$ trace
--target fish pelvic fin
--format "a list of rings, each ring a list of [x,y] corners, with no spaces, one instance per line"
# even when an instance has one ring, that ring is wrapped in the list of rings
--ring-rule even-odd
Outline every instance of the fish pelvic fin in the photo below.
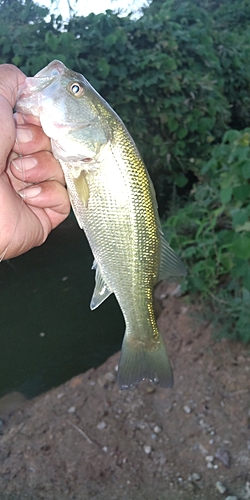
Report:
[[[122,350],[118,368],[118,382],[120,389],[128,389],[134,387],[142,380],[148,379],[154,383],[164,387],[173,387],[173,372],[168,357],[164,341],[159,333],[158,339],[149,342],[145,341],[136,341],[127,334],[125,335],[122,346]]]
[[[100,269],[95,260],[92,267],[96,272],[95,277],[95,287],[93,295],[91,301],[90,305],[90,309],[93,310],[95,309],[103,302],[113,293],[109,288],[102,277]]]

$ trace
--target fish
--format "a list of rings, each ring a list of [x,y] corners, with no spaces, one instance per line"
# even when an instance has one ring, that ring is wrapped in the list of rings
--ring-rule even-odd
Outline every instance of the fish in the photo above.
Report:
[[[182,276],[186,274],[186,269],[180,259],[164,238],[160,222],[155,192],[146,167],[133,140],[121,119],[91,85],[84,76],[69,69],[60,61],[54,60],[32,77],[27,77],[24,85],[20,90],[15,111],[37,116],[46,135],[50,138],[53,155],[60,163],[63,170],[71,204],[79,225],[85,232],[94,257],[95,286],[90,306],[93,311],[114,292],[124,317],[125,323],[125,332],[118,369],[118,384],[121,389],[133,388],[142,380],[147,379],[163,387],[173,387],[173,373],[164,341],[157,327],[153,304],[153,292],[157,283],[172,276]]]

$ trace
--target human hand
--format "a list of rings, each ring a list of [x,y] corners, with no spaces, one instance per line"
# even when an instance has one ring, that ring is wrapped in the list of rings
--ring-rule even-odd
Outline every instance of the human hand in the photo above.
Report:
[[[68,216],[70,209],[70,204],[61,167],[51,153],[50,140],[44,133],[37,119],[31,116],[24,116],[19,114],[13,115],[13,109],[15,105],[18,91],[25,79],[25,75],[14,65],[0,65],[0,121],[1,125],[0,144],[0,260],[7,259],[17,256],[36,246],[41,245],[46,239],[51,230],[61,223]]]

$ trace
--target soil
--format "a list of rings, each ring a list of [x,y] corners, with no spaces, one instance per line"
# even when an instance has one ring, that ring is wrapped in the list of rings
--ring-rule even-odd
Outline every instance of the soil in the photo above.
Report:
[[[6,409],[0,421],[0,500],[193,500],[197,499],[212,500],[220,499],[243,500],[250,499],[250,347],[227,339],[217,343],[211,333],[211,324],[201,319],[201,311],[181,298],[169,295],[163,284],[157,291],[157,301],[163,308],[158,320],[159,328],[165,339],[175,375],[174,389],[164,389],[145,381],[132,391],[120,391],[116,382],[116,374],[119,352],[97,369],[92,369],[30,401],[20,401],[21,406],[15,411]]]

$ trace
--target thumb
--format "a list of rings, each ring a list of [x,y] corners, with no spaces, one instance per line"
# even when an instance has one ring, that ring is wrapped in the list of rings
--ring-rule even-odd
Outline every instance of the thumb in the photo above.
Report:
[[[2,124],[1,128],[0,151],[0,174],[2,174],[5,169],[8,156],[10,152],[14,145],[16,132],[15,131],[15,126],[14,122],[13,113],[11,106],[4,97],[0,95],[0,123]]]
[[[0,150],[0,175],[5,169],[8,156],[14,144],[16,132],[15,131],[15,124],[13,116],[13,109],[16,102],[18,89],[24,82],[25,76],[19,69],[12,65],[4,64],[0,66],[0,114],[1,132],[0,137],[1,141]]]

